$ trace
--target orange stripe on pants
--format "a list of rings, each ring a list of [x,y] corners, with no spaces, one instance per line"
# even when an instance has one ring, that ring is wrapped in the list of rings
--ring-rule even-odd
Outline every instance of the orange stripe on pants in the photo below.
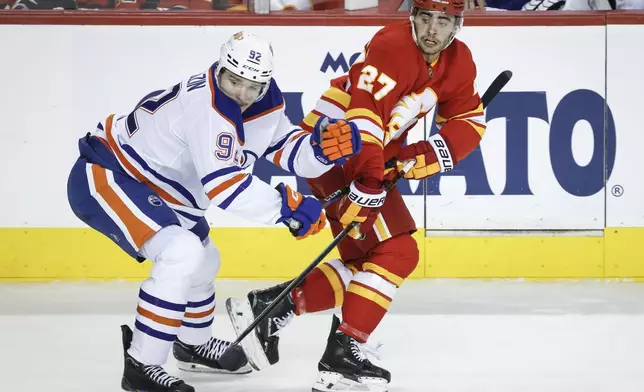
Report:
[[[209,316],[214,313],[215,308],[214,306],[210,309],[202,312],[194,313],[186,312],[184,316],[186,318],[191,318],[195,319],[204,317]]]
[[[94,178],[94,182],[96,190],[109,206],[118,216],[121,220],[135,243],[136,247],[140,249],[143,244],[156,232],[150,227],[142,221],[130,210],[111,187],[108,183],[107,178],[106,169],[94,164],[92,164],[92,171]]]
[[[137,309],[137,313],[144,317],[145,317],[158,323],[172,327],[180,327],[182,323],[182,320],[173,319],[161,316],[139,306]]]

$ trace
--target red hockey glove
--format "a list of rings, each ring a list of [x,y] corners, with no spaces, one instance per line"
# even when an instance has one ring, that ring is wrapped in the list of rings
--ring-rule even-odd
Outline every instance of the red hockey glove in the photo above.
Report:
[[[397,170],[402,170],[403,162],[410,159],[415,159],[416,163],[412,169],[405,173],[404,178],[420,180],[428,177],[440,172],[444,172],[452,170],[454,166],[454,162],[446,142],[439,134],[431,136],[427,141],[423,140],[409,145],[402,148],[399,154],[396,157],[397,161]]]
[[[354,239],[361,238],[360,227],[366,232],[372,227],[378,214],[378,210],[385,204],[386,192],[384,188],[373,189],[366,186],[355,180],[350,184],[349,193],[339,201],[338,210],[338,214],[340,217],[340,223],[345,227],[355,221],[361,223],[348,233]]]

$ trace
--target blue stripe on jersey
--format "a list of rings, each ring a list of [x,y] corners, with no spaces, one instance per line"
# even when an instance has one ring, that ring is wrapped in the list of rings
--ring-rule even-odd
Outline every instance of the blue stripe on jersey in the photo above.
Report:
[[[299,139],[296,143],[295,147],[292,150],[288,160],[288,168],[291,173],[295,174],[294,163],[295,158],[299,149],[301,144],[306,137],[307,136],[303,136],[299,138]]]
[[[189,231],[198,236],[201,241],[205,241],[209,234],[210,228],[210,227],[206,219],[207,218],[202,217]]]
[[[201,179],[202,186],[203,185],[205,185],[212,180],[218,177],[222,176],[242,170],[242,168],[237,166],[232,166],[230,167],[226,167],[215,171],[207,175]]]
[[[176,338],[177,335],[170,334],[159,331],[152,328],[144,324],[137,320],[135,322],[135,327],[142,332],[150,336],[157,338],[161,340],[173,342]]]
[[[202,216],[198,216],[190,214],[186,212],[179,210],[173,209],[173,211],[177,214],[182,216],[185,218],[193,221],[196,222],[203,218]]]
[[[247,110],[242,113],[242,118],[244,121],[249,118],[259,115],[283,104],[284,100],[282,93],[276,83],[274,79],[271,79],[270,85],[268,90],[265,96],[258,102],[253,103]]]
[[[209,320],[209,321],[201,323],[192,323],[184,321],[182,322],[182,326],[188,327],[191,328],[205,328],[211,326],[214,320],[214,317]]]
[[[212,294],[210,297],[205,300],[197,302],[188,302],[187,305],[188,308],[196,308],[204,306],[214,302],[215,298],[215,294]]]
[[[254,152],[247,150],[243,150],[244,157],[244,161],[242,162],[242,166],[245,168],[249,167],[252,164],[256,161],[258,160],[258,156]],[[250,156],[251,156],[255,159],[251,162],[251,161],[249,157]]]
[[[234,124],[236,129],[238,139],[242,145],[245,143],[245,137],[240,106],[235,101],[224,94],[219,88],[216,82],[215,70],[217,66],[217,62],[210,67],[210,75],[212,79],[214,88],[213,105],[220,114]]]
[[[199,209],[203,209],[198,206],[196,201],[193,196],[187,189],[177,182],[169,179],[161,175],[152,169],[135,151],[132,147],[126,144],[122,144],[121,147],[142,167],[147,171],[153,175],[157,179],[165,183],[170,186],[182,195],[191,203],[194,208]]]
[[[280,149],[281,149],[291,136],[297,132],[302,131],[302,130],[298,128],[290,132],[282,139],[275,145],[267,149],[263,156],[266,156]]]
[[[219,208],[223,209],[225,210],[235,199],[242,192],[249,186],[252,181],[253,177],[252,175],[249,175],[245,181],[238,186],[232,194],[221,203],[219,204]]]
[[[141,289],[139,293],[139,298],[155,306],[174,311],[185,312],[186,304],[178,304],[162,300],[151,295],[147,293]]]

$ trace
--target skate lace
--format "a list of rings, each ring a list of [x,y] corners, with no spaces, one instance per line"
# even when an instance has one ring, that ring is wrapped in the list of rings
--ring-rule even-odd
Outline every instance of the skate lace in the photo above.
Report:
[[[294,311],[289,311],[287,314],[281,317],[274,317],[269,320],[274,324],[274,331],[269,334],[270,337],[277,337],[285,326],[289,324],[291,320],[295,317]],[[269,326],[269,331],[271,331],[270,324]]]
[[[228,348],[232,343],[227,341],[214,338],[212,338],[204,344],[200,345],[196,347],[196,353],[211,360],[218,360],[221,356]]]
[[[380,341],[374,346],[364,343],[360,343],[354,339],[350,339],[350,349],[352,353],[359,361],[363,362],[370,359],[372,357],[381,360],[381,353],[380,351],[383,345]]]
[[[153,381],[165,387],[169,387],[176,382],[181,380],[168,374],[161,366],[155,365],[148,365],[143,368],[143,373]]]

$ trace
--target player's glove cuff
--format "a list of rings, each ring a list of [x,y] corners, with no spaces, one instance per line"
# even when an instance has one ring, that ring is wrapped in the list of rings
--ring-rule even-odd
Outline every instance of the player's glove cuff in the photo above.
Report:
[[[404,147],[398,155],[397,171],[401,171],[405,161],[411,159],[415,159],[415,164],[412,169],[405,173],[404,178],[420,180],[426,178],[435,174],[449,171],[453,169],[455,164],[448,146],[446,142],[440,134],[435,134],[426,141],[420,141]],[[390,173],[386,178],[393,177]]]

